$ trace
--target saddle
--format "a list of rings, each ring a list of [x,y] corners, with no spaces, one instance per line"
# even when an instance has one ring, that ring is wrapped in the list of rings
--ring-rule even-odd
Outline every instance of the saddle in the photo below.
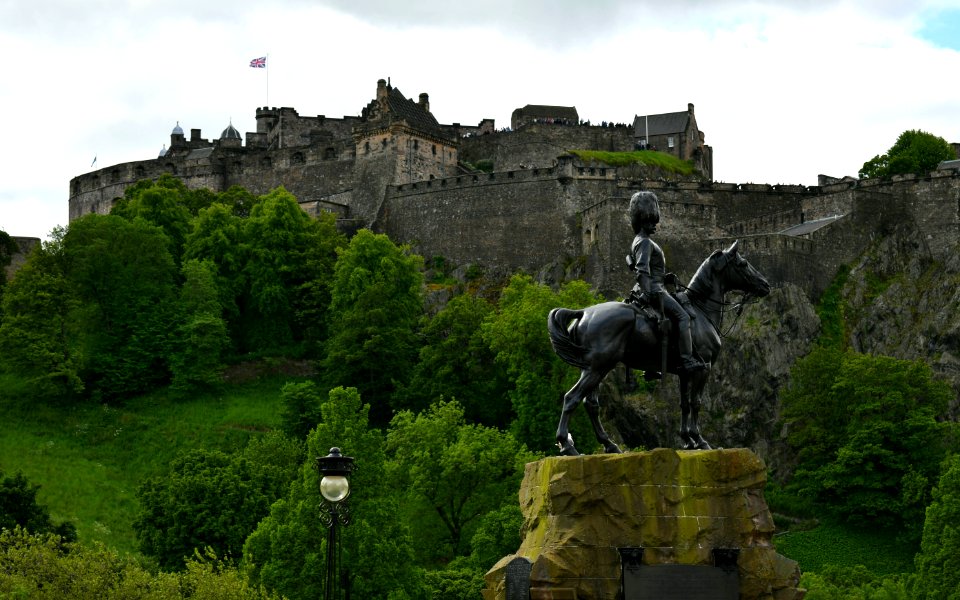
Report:
[[[630,295],[622,301],[633,309],[636,323],[643,322],[653,331],[661,345],[662,351],[661,363],[662,368],[679,358],[678,340],[676,333],[677,329],[671,319],[654,307],[636,290],[632,290]],[[684,309],[692,319],[696,319],[689,302],[686,292],[673,293],[668,292]],[[660,371],[644,371],[644,380],[651,381],[661,379],[664,374]],[[703,362],[694,346],[692,353],[695,358]],[[635,325],[635,329],[640,329],[639,325]]]

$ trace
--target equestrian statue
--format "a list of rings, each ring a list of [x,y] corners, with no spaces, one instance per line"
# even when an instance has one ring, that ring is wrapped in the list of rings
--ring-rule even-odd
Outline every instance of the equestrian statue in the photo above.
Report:
[[[771,292],[769,282],[738,252],[738,241],[725,250],[715,250],[700,266],[684,291],[672,295],[666,288],[677,281],[667,270],[663,250],[651,239],[660,220],[659,204],[655,193],[641,190],[632,196],[629,206],[630,221],[635,235],[627,261],[636,276],[636,284],[626,300],[607,302],[579,310],[556,308],[549,313],[547,325],[554,351],[566,362],[582,370],[578,382],[565,394],[556,439],[561,455],[574,456],[579,454],[568,431],[570,416],[579,404],[583,402],[597,438],[608,454],[622,452],[604,430],[599,420],[599,386],[604,377],[621,361],[630,369],[642,369],[647,379],[661,377],[667,372],[679,375],[681,416],[680,434],[683,449],[711,449],[710,444],[700,435],[699,408],[708,373],[721,348],[721,324],[723,315],[730,306],[725,300],[727,291],[740,291],[745,295],[737,305],[739,310],[751,297],[762,298]]]

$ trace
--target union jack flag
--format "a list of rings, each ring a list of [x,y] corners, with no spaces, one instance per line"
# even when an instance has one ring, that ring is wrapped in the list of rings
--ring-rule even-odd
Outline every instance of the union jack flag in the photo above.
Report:
[[[250,61],[250,67],[255,68],[266,68],[266,57],[260,57],[254,59]]]

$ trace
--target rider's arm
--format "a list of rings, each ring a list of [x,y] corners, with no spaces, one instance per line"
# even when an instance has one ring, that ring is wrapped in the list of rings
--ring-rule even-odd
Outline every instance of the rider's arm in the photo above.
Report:
[[[650,261],[652,250],[652,241],[648,238],[643,238],[634,246],[635,266],[636,279],[640,288],[649,301],[654,295],[652,288],[652,278],[650,265]]]

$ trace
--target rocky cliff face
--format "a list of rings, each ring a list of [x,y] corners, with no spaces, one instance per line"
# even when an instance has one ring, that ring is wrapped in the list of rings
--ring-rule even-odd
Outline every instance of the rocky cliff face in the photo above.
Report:
[[[931,253],[928,236],[909,219],[878,231],[869,247],[850,264],[846,275],[839,276],[839,310],[829,318],[838,320],[844,343],[856,352],[887,355],[906,360],[923,360],[960,395],[960,252]],[[809,352],[822,330],[814,301],[798,287],[787,283],[756,304],[747,307],[724,340],[723,352],[711,371],[701,412],[701,425],[705,438],[718,447],[749,447],[763,457],[777,477],[791,472],[790,457],[778,422],[780,413],[779,391],[789,383],[791,365]],[[621,375],[609,377],[603,389],[606,421],[628,447],[678,447],[679,393],[676,377],[670,376],[652,392],[626,393]],[[949,418],[960,419],[960,401],[953,400]],[[732,324],[729,316],[724,328]]]
[[[907,360],[919,359],[928,363],[936,375],[947,380],[960,395],[960,255],[956,252],[948,253],[942,261],[933,258],[924,237],[916,228],[904,224],[877,241],[852,267],[842,292],[845,333],[852,349],[862,353],[881,354]],[[951,406],[951,418],[960,417],[960,403],[955,399]]]
[[[705,437],[715,446],[752,448],[777,471],[786,458],[779,426],[779,390],[788,383],[791,367],[796,360],[808,353],[819,333],[820,321],[811,302],[797,286],[786,284],[755,304],[747,306],[740,317],[728,315],[722,325],[725,335],[721,354],[711,371],[701,410],[701,427]],[[624,393],[621,372],[608,378],[603,389],[606,419],[628,447],[677,447],[680,414],[678,378],[671,375],[651,393]]]

